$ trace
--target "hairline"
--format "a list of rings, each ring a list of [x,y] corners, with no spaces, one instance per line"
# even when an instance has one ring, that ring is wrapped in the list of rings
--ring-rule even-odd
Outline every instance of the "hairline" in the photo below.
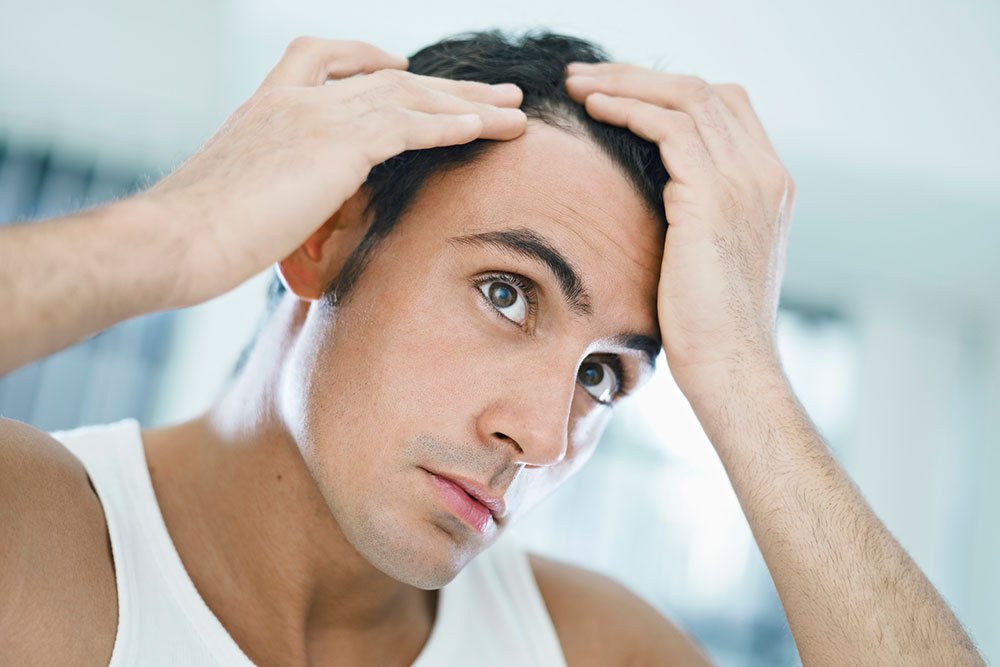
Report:
[[[502,142],[498,140],[480,139],[483,144],[482,152],[467,161],[443,166],[434,171],[416,190],[411,198],[395,213],[395,217],[384,234],[372,235],[366,234],[359,245],[348,257],[340,275],[331,282],[324,291],[324,297],[330,305],[343,304],[350,296],[372,258],[384,241],[393,234],[425,188],[432,184],[433,179],[472,167],[483,159],[486,153]],[[609,159],[612,164],[624,177],[630,188],[639,198],[648,211],[654,215],[663,215],[662,211],[650,204],[638,186],[634,183],[624,167],[585,125],[568,113],[559,113],[559,111],[569,112],[570,108],[556,109],[561,105],[549,104],[534,110],[535,114],[529,114],[529,119],[534,118],[582,140],[591,142]],[[369,225],[376,224],[377,205],[372,197],[365,205],[361,215],[372,218]]]

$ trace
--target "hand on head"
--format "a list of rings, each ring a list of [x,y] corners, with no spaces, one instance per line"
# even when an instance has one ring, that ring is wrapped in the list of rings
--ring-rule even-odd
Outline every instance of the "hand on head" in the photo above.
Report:
[[[183,252],[175,306],[191,305],[223,293],[296,250],[321,228],[360,187],[372,167],[403,151],[467,143],[478,138],[506,140],[523,134],[527,118],[518,108],[522,93],[514,84],[489,85],[406,73],[407,60],[362,42],[301,38],[292,42],[283,57],[249,100],[241,106],[200,150],[175,171],[139,197],[153,203],[173,221],[169,233]]]
[[[359,189],[374,166],[401,152],[470,142],[478,138],[505,140],[521,136],[526,125],[521,92],[514,84],[490,85],[407,73],[407,60],[362,42],[298,38],[258,89],[192,159],[140,197],[160,205],[174,221],[172,234],[184,251],[176,305],[196,303],[228,290],[274,262],[298,255],[316,261],[341,223],[336,214]],[[683,389],[694,391],[694,385],[736,359],[774,362],[774,325],[795,186],[775,152],[742,87],[732,85],[710,85],[699,79],[619,63],[572,63],[567,69],[566,90],[595,120],[624,127],[658,146],[670,179],[664,190],[664,210],[671,229],[666,237],[659,294],[660,325],[670,366]],[[302,298],[319,298],[328,275],[298,280],[294,261],[280,265],[286,281]],[[333,237],[333,243],[357,244],[364,230],[352,229]]]
[[[690,399],[721,386],[734,367],[759,368],[777,364],[774,327],[796,186],[778,157],[743,88],[737,85],[711,85],[696,77],[679,75],[618,63],[573,63],[568,67],[567,90],[596,120],[621,126],[658,145],[670,178],[664,190],[665,217],[668,223],[658,291],[658,313],[665,352],[674,377]]]

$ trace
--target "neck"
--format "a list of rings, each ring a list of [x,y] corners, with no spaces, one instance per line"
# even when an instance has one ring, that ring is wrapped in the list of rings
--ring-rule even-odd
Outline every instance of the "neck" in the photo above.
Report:
[[[402,583],[374,568],[346,540],[281,418],[278,401],[282,362],[306,313],[304,305],[287,303],[272,315],[244,369],[207,413],[193,420],[167,428],[144,431],[143,436],[156,493],[170,534],[199,592],[244,650],[254,652],[250,645],[261,646],[255,659],[265,662],[269,651],[315,659],[316,654],[335,649],[340,656],[394,644],[394,656],[415,658],[431,630],[438,595]]]

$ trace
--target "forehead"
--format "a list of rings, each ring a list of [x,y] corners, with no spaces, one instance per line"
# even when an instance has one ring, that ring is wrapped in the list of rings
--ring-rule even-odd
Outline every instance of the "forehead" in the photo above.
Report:
[[[661,221],[653,215],[617,165],[591,140],[532,119],[521,138],[494,144],[481,158],[431,179],[422,189],[406,217],[413,218],[412,232],[446,238],[513,229],[529,229],[547,240],[577,269],[591,293],[618,296],[614,299],[601,299],[606,307],[632,309],[654,307],[663,243]],[[433,215],[434,225],[421,224]]]
[[[632,255],[655,236],[658,224],[623,173],[610,157],[591,140],[533,119],[522,136],[514,140],[494,143],[484,157],[447,174],[444,189],[461,189],[469,216],[460,220],[471,230],[491,229],[519,221],[540,232],[546,227],[553,234],[578,236],[587,245],[625,245]]]

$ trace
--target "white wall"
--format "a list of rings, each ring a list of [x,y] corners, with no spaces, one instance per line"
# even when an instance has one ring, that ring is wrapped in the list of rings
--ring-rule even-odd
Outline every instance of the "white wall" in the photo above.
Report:
[[[974,454],[975,476],[971,511],[972,543],[968,559],[962,566],[968,567],[970,590],[967,621],[985,655],[1000,663],[1000,545],[1000,441],[1000,317],[988,323],[990,333],[975,337],[973,344],[978,353],[970,361],[976,381],[972,387],[974,396],[968,411],[975,430]]]
[[[981,348],[984,341],[996,348],[996,330],[959,305],[929,299],[919,303],[914,299],[883,295],[862,300],[853,314],[858,329],[859,357],[853,428],[838,454],[874,509],[955,610],[989,655],[1000,656],[996,639],[1000,625],[997,580],[991,571],[997,560],[1000,524],[994,519],[1000,498],[996,491],[998,431],[994,422],[999,402],[983,393],[987,382],[995,386],[998,375]]]

